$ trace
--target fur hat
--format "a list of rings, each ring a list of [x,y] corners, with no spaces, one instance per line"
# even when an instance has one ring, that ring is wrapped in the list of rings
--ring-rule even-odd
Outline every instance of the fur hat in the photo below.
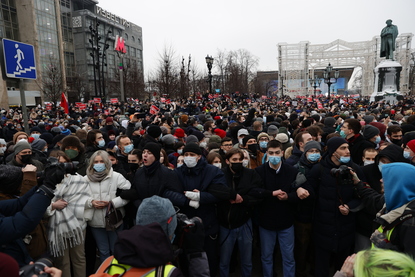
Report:
[[[65,151],[65,149],[69,146],[74,146],[78,148],[78,151],[80,154],[84,152],[84,145],[83,145],[78,137],[74,135],[70,135],[63,138],[61,148],[60,150]]]
[[[159,161],[160,159],[160,155],[161,147],[158,143],[150,142],[148,143],[146,143],[143,149],[144,150],[149,150],[155,157],[156,161]]]

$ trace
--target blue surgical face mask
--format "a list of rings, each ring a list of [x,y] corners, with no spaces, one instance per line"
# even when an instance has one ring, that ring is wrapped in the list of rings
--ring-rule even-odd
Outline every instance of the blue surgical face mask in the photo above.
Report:
[[[340,132],[340,136],[343,138],[346,138],[346,134],[342,129]]]
[[[259,145],[261,146],[259,147],[264,149],[268,147],[267,146],[268,142],[266,141],[260,141]]]
[[[339,159],[339,162],[343,164],[346,164],[350,162],[350,157],[341,156]]]
[[[40,135],[41,134],[31,134],[31,138],[32,137],[35,139],[39,139]]]
[[[268,158],[270,163],[273,165],[276,165],[280,163],[281,161],[281,157],[279,156],[269,156],[269,158]]]
[[[410,159],[411,157],[410,152],[406,151],[403,151],[403,157],[406,159]]]
[[[375,144],[379,144],[381,141],[381,137],[379,136],[377,136],[375,140]]]
[[[181,155],[183,154],[183,149],[178,149],[177,152],[180,156]]]
[[[382,171],[382,166],[385,164],[381,162],[378,163],[378,168],[381,173]]]
[[[312,153],[308,155],[307,159],[312,162],[317,162],[320,158],[321,157],[320,153]]]
[[[124,147],[124,152],[126,153],[130,153],[133,149],[134,145],[133,147],[133,144],[130,144]]]
[[[105,164],[103,163],[97,163],[96,165],[95,163],[93,167],[96,172],[103,172],[106,168]]]
[[[98,147],[103,148],[105,145],[105,140],[100,140],[98,143]]]

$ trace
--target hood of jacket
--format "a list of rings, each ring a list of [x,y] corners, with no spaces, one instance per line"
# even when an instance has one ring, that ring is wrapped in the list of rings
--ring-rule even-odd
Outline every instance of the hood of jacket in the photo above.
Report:
[[[393,163],[382,165],[382,173],[384,185],[384,191],[385,203],[387,212],[398,208],[402,206],[415,199],[415,179],[406,177],[409,176],[415,176],[415,167],[407,163],[395,162],[397,163]]]
[[[379,152],[375,159],[376,164],[378,164],[380,159],[380,158],[385,157],[392,162],[399,162],[408,163],[408,160],[403,157],[403,149],[400,147],[394,144],[390,144],[392,145],[389,145],[385,148]]]
[[[128,230],[122,231],[118,233],[118,239],[115,244],[114,249],[114,256],[118,261],[119,263],[128,265],[139,268],[143,268],[154,267],[166,264],[174,259],[174,253],[171,244],[159,223],[152,223],[144,226],[137,225]]]

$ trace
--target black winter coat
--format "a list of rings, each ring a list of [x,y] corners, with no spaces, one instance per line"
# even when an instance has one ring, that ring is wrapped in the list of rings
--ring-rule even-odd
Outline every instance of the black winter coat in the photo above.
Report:
[[[326,155],[319,165],[313,167],[310,172],[307,179],[316,193],[316,204],[314,222],[315,242],[316,246],[335,252],[347,249],[354,244],[355,230],[355,213],[351,212],[347,215],[340,214],[339,206],[346,203],[350,209],[355,208],[361,203],[354,195],[354,186],[352,183],[347,185],[342,185],[337,182],[337,179],[330,174],[331,169],[339,167]],[[364,181],[364,176],[359,166],[352,162],[348,162],[347,166],[352,167],[362,181]]]
[[[218,203],[218,216],[219,224],[224,227],[230,229],[238,228],[247,222],[252,217],[253,206],[259,203],[260,199],[258,198],[259,192],[257,191],[262,185],[262,180],[255,170],[246,168],[242,168],[242,171],[240,175],[234,175],[230,170],[228,166],[223,170],[227,182],[227,186],[237,194],[240,194],[243,199],[243,202],[238,204],[231,204],[229,200],[225,200]]]

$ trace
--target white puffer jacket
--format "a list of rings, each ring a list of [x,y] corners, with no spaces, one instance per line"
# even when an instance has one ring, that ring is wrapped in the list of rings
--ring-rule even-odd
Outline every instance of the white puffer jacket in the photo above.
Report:
[[[88,183],[93,196],[88,200],[88,208],[85,212],[86,217],[92,218],[88,223],[89,226],[97,228],[105,228],[105,219],[106,209],[95,209],[92,205],[92,200],[105,201],[113,201],[115,208],[119,209],[124,217],[125,212],[122,207],[126,205],[129,201],[116,196],[117,189],[121,189],[125,190],[130,189],[131,185],[129,181],[124,178],[122,174],[113,171],[112,167],[109,173],[101,182],[94,182],[90,181],[86,174],[84,177]]]

